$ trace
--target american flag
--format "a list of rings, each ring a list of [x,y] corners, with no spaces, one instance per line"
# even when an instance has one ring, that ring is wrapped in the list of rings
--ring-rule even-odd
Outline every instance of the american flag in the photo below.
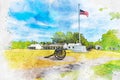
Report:
[[[80,15],[86,15],[88,18],[89,13],[86,11],[80,9]]]

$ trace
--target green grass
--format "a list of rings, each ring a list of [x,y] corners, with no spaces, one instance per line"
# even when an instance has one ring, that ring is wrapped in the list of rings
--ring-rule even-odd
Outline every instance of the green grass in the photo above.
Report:
[[[104,64],[93,67],[93,68],[95,72],[95,74],[99,75],[100,76],[104,76],[112,74],[113,71],[116,70],[120,70],[120,60],[113,60],[115,61],[111,61]]]

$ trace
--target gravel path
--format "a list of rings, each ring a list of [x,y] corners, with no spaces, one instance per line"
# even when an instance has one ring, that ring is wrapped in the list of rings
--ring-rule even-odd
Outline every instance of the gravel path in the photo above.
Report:
[[[33,80],[33,78],[38,78],[47,76],[45,75],[52,72],[57,72],[61,73],[66,72],[70,72],[76,70],[80,70],[80,72],[83,72],[79,75],[80,79],[78,80],[91,80],[89,79],[91,75],[92,77],[94,74],[93,70],[91,70],[91,67],[94,66],[106,63],[107,62],[113,60],[120,60],[120,58],[106,58],[102,57],[104,58],[99,58],[94,60],[90,60],[82,59],[83,60],[74,64],[69,64],[61,66],[55,66],[47,68],[35,68],[27,70],[15,70],[14,72],[17,77],[18,74],[20,78],[21,77],[25,79],[23,80]],[[72,57],[68,57],[63,60],[64,61],[71,61],[76,60]],[[39,57],[38,59],[45,59],[43,58]],[[86,77],[84,76],[89,75]],[[51,58],[50,60],[52,60]]]

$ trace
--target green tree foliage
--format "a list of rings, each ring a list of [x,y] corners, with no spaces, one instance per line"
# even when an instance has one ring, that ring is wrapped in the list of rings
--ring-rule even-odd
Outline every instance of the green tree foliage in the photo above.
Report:
[[[73,43],[74,42],[73,33],[71,32],[67,32],[65,36],[65,40],[66,38],[65,42],[68,43]]]
[[[84,45],[88,46],[89,44],[87,40],[86,38],[85,40],[85,36],[84,38],[83,34],[80,35],[80,40],[82,44],[83,45]]]
[[[29,45],[33,43],[34,42],[28,41],[12,41],[11,44],[11,48],[14,49],[26,49]]]
[[[94,45],[101,45],[101,40],[99,39],[98,41],[94,42]]]
[[[31,44],[38,44],[38,42],[33,40],[32,39]]]
[[[29,45],[30,46],[32,44],[40,44],[44,45],[47,44],[51,44],[51,42],[43,42],[31,41],[12,41],[11,44],[11,49],[27,49]]]
[[[47,43],[43,42],[40,42],[40,44],[45,45]]]
[[[111,48],[109,47],[113,47],[118,48],[119,44],[120,44],[120,40],[116,35],[117,31],[115,30],[109,30],[108,32],[102,35],[101,44],[103,48],[103,49],[108,50]]]
[[[65,34],[62,32],[57,32],[53,35],[52,40],[52,42],[57,43],[61,43],[65,42]]]
[[[79,39],[79,33],[77,32],[71,33],[73,32],[68,32],[65,34],[62,32],[56,32],[53,36],[52,38],[52,42],[55,43],[77,43]],[[85,37],[81,34],[80,33],[80,38],[82,45],[84,45],[88,47],[89,46],[89,42],[88,42],[86,38],[85,40]]]
[[[120,13],[118,12],[111,12],[109,15],[111,16],[111,20],[116,19],[120,19]]]
[[[50,42],[45,42],[45,44],[49,45],[50,44],[52,43]]]
[[[73,36],[74,41],[72,42],[77,43],[79,42],[79,33],[77,32],[75,32],[74,31]]]
[[[53,43],[50,42],[40,42],[39,44],[43,45],[47,44],[48,45]]]

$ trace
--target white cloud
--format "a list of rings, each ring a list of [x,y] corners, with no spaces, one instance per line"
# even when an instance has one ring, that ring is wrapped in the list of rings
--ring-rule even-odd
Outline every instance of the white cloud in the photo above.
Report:
[[[55,27],[55,25],[47,23],[46,23],[39,21],[35,20],[34,18],[30,18],[30,19],[26,21],[28,25],[29,24],[33,23],[39,25],[41,27],[49,27],[47,26],[51,27]]]
[[[28,7],[28,3],[24,0],[13,1],[13,2],[12,1],[10,6],[13,12],[14,11],[14,12],[28,11],[28,12],[33,12],[31,11],[30,7]],[[16,4],[14,4],[16,2]],[[19,1],[19,2],[18,2]]]
[[[96,5],[103,5],[101,6],[106,7],[110,9],[112,10],[110,11],[120,11],[119,7],[120,1],[118,0],[103,0],[105,1],[99,0],[89,0]]]
[[[89,29],[87,28],[92,29],[96,28],[96,25],[90,22],[88,22],[90,21],[86,19],[86,21],[84,20],[83,22],[81,19],[80,24],[80,28],[84,29],[82,28],[86,29],[84,28]],[[70,27],[72,29],[78,29],[78,21],[75,22],[74,21]],[[93,20],[93,22],[94,22],[94,21]]]
[[[56,0],[49,0],[48,2],[51,4]]]
[[[48,27],[46,26],[55,27],[55,25],[51,24],[49,24],[38,21],[35,23],[41,26]]]
[[[15,19],[11,18],[9,18],[9,26],[11,26],[10,29],[10,31],[12,35],[13,40],[31,40],[42,41],[46,40],[44,41],[48,41],[49,38],[50,39],[52,35],[52,33],[44,31],[45,30],[34,29],[27,26],[26,27],[26,22],[24,21],[19,21]],[[48,38],[47,40],[45,39],[43,38]],[[44,23],[39,24],[41,25]]]
[[[71,25],[71,29],[78,29],[78,23],[74,23]]]
[[[97,41],[102,38],[102,35],[100,34],[96,34],[91,37],[89,37],[89,41],[95,41],[93,42]]]

